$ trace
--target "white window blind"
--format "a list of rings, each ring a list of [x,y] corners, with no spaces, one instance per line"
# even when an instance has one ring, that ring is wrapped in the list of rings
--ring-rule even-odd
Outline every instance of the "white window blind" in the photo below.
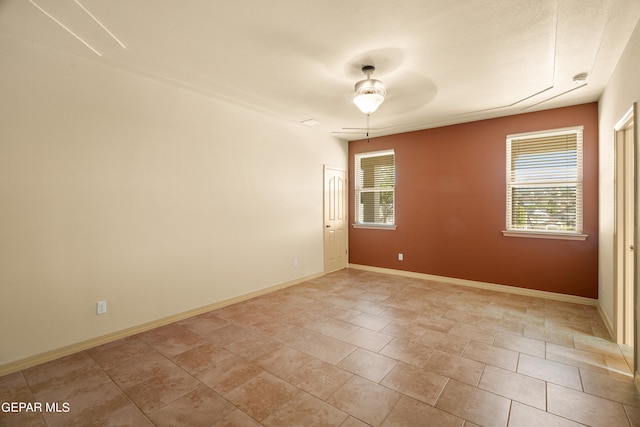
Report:
[[[395,154],[392,150],[355,154],[355,192],[356,224],[380,226],[391,226],[395,224]]]
[[[582,234],[582,127],[576,127],[543,132],[513,135],[507,136],[507,231],[530,231],[554,233]]]

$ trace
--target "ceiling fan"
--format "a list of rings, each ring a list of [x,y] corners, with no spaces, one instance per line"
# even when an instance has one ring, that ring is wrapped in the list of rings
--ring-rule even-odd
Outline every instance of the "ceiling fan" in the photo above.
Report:
[[[366,79],[358,81],[355,85],[353,100],[354,103],[362,113],[366,114],[367,120],[366,128],[343,128],[343,131],[331,132],[335,134],[344,134],[363,135],[369,138],[371,129],[369,125],[370,115],[375,112],[384,101],[387,93],[384,85],[381,81],[370,78],[375,70],[374,65],[366,65],[362,67],[362,71],[365,75]]]
[[[356,83],[353,101],[361,112],[368,115],[376,111],[378,108],[384,101],[387,92],[385,87],[381,81],[371,78],[371,76],[375,70],[375,67],[371,65],[366,65],[361,69],[367,78]]]

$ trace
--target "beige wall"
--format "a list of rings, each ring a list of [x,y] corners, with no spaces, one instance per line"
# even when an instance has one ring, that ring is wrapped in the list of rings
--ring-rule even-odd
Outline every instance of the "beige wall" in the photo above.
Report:
[[[88,62],[15,39],[0,36],[0,49],[5,59],[0,70],[0,342],[0,366],[38,354],[255,291],[323,272],[322,164],[347,168],[347,143],[294,123],[289,123],[148,78]],[[96,316],[96,301],[108,301],[108,314]]]
[[[638,78],[640,69],[640,25],[637,25],[620,61],[609,82],[606,89],[599,102],[599,173],[600,177],[599,246],[599,302],[602,309],[610,321],[614,321],[614,269],[613,260],[614,236],[614,126],[635,102],[640,102],[640,79]]]

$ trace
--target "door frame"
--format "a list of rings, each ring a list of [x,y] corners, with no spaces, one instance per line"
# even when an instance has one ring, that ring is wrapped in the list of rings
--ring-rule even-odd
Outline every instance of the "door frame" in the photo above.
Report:
[[[637,271],[634,258],[632,262],[629,258],[628,247],[635,239],[629,237],[631,231],[635,231],[636,196],[629,192],[629,187],[634,188],[636,163],[634,146],[629,146],[625,139],[625,135],[630,126],[634,126],[634,107],[632,106],[614,126],[615,178],[614,192],[615,196],[614,247],[614,315],[615,323],[614,327],[616,343],[633,346],[634,342],[633,330],[635,323],[633,305],[635,298],[630,301],[628,284],[625,283],[625,279],[629,273],[633,278],[633,287],[635,287]],[[630,149],[633,154],[633,158],[629,158]],[[635,138],[631,142],[635,145]],[[633,206],[629,206],[629,202],[633,203]]]

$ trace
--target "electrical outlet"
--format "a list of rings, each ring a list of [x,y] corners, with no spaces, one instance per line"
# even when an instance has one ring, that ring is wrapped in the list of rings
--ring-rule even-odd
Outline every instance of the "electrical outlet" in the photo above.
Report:
[[[403,261],[403,255],[404,254],[400,253],[398,255],[398,260]]]
[[[105,301],[99,301],[97,304],[96,314],[100,315],[101,314],[105,314],[107,311],[107,302]]]
[[[296,258],[297,259],[293,259],[292,264],[294,268],[297,268],[298,266],[298,259]]]

